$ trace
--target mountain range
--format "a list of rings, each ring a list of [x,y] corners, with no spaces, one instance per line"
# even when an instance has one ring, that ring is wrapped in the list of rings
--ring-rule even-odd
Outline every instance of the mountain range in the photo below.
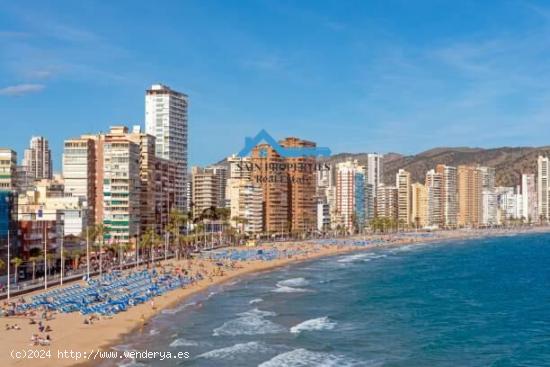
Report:
[[[520,184],[521,173],[537,173],[537,159],[539,155],[550,156],[550,146],[543,147],[502,147],[489,149],[464,147],[438,147],[413,155],[405,155],[393,152],[385,154],[383,161],[384,166],[383,183],[395,185],[395,175],[399,169],[404,169],[411,173],[412,182],[419,182],[424,183],[426,171],[435,168],[437,164],[443,164],[451,166],[466,165],[477,165],[494,167],[496,172],[496,186],[515,186]],[[339,153],[326,158],[319,159],[331,163],[337,163],[352,159],[356,159],[360,163],[366,165],[368,153]],[[217,163],[217,165],[227,165],[227,160],[225,159]]]
[[[537,157],[541,155],[546,156],[550,155],[550,146],[543,147],[504,147],[487,149],[463,147],[441,147],[428,150],[415,155],[404,155],[397,153],[389,153],[384,156],[384,172],[383,181],[388,184],[395,184],[395,175],[400,168],[404,169],[411,173],[412,182],[424,182],[426,172],[439,164],[445,164],[450,166],[467,165],[478,165],[494,167],[496,171],[496,186],[514,186],[520,183],[521,173],[536,173],[537,167]],[[357,159],[361,164],[366,164],[367,158],[367,153],[342,153],[331,156],[328,160],[331,164],[351,159]]]

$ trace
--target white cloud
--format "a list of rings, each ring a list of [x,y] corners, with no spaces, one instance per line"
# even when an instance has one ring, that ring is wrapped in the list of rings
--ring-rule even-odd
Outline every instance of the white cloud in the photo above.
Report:
[[[44,89],[46,87],[41,84],[17,84],[19,85],[9,86],[0,89],[0,95],[13,96],[20,96],[31,93],[38,92]]]
[[[26,72],[25,73],[28,78],[35,79],[47,79],[53,76],[54,74],[55,73],[51,70],[41,69],[38,69],[34,70],[30,70]]]

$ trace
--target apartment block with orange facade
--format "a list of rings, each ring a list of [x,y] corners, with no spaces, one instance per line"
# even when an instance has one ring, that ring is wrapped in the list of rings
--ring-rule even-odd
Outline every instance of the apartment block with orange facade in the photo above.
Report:
[[[286,170],[281,169],[285,162],[285,158],[281,157],[269,144],[259,144],[251,151],[251,161],[253,169],[251,177],[252,181],[258,184],[262,187],[263,197],[263,231],[269,233],[287,233],[291,231],[289,212],[289,189]]]
[[[309,232],[316,229],[316,223],[317,219],[316,214],[317,207],[316,194],[316,181],[317,175],[315,170],[316,158],[310,156],[308,157],[285,158],[285,162],[289,165],[288,174],[288,209],[290,221],[291,232]],[[293,137],[288,137],[279,142],[282,147],[287,148],[313,148],[317,146],[314,142],[303,140]]]
[[[469,226],[476,227],[482,224],[483,206],[482,198],[483,180],[483,172],[479,167],[462,165],[458,167],[458,172],[457,176],[458,180],[458,200],[459,204],[458,225],[461,226]]]

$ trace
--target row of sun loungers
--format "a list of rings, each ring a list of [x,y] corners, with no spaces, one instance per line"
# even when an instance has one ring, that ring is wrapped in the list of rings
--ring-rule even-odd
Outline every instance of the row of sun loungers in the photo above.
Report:
[[[193,279],[185,276],[163,275],[158,276],[155,270],[151,271],[145,270],[136,273],[124,274],[120,271],[104,274],[101,278],[89,280],[85,286],[77,284],[62,288],[52,290],[32,297],[31,302],[18,305],[18,311],[23,312],[31,309],[44,308],[61,312],[79,312],[84,315],[97,314],[108,316],[118,313],[138,304],[146,302],[152,298],[177,288],[183,287],[191,283]]]

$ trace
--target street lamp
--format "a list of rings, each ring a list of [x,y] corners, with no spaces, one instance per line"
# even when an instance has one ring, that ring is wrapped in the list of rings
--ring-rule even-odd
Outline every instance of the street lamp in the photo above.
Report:
[[[45,220],[44,223],[44,289],[47,289],[47,224]]]
[[[7,235],[7,247],[8,245],[7,254],[8,259],[7,266],[7,298],[9,301],[10,297],[10,249],[11,245],[10,236],[10,231],[8,228]]]
[[[8,219],[7,224],[8,222],[7,239],[7,298],[9,301],[10,297],[10,249],[11,245],[10,236],[10,227],[9,229],[10,220]],[[10,199],[9,201],[9,196],[6,196],[5,199],[6,204],[9,210],[9,205]],[[8,218],[9,218],[10,214],[8,211]]]
[[[87,280],[91,279],[90,278],[90,265],[89,246],[89,227],[87,227],[86,230],[86,252],[87,270]]]
[[[61,216],[62,227],[61,225],[61,271],[60,284],[63,285],[64,269],[65,266],[64,261],[64,233],[65,221],[65,217],[63,213]]]

